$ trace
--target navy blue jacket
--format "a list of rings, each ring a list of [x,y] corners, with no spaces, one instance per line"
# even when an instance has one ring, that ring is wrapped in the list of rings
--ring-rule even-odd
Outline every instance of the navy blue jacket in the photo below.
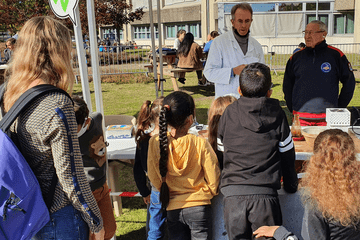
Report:
[[[326,108],[337,107],[346,108],[352,98],[355,86],[355,80],[351,66],[346,57],[340,50],[331,46],[327,45],[325,40],[313,48],[308,47],[295,53],[288,61],[286,67],[283,84],[283,89],[287,106],[290,112],[294,111],[310,113],[326,113]],[[342,84],[341,92],[339,96],[339,80]]]

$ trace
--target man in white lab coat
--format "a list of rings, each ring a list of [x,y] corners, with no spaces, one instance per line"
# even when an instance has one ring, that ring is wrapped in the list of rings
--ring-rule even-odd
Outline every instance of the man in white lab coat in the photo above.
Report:
[[[214,39],[208,55],[206,65],[204,70],[204,74],[208,81],[215,83],[215,98],[227,94],[231,94],[240,98],[238,91],[239,83],[239,75],[246,65],[255,62],[265,63],[262,47],[259,42],[250,36],[249,35],[249,30],[251,25],[253,12],[251,6],[247,3],[241,3],[234,6],[231,11],[232,19],[231,18],[232,30],[225,33]]]

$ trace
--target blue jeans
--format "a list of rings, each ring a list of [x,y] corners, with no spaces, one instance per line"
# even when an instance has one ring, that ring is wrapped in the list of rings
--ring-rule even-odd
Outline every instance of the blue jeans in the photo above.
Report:
[[[211,205],[205,205],[203,206],[198,206],[181,209],[172,210],[167,212],[167,221],[169,233],[169,240],[212,240],[212,220]]]
[[[161,239],[164,237],[165,231],[165,222],[167,213],[166,210],[162,210],[161,207],[160,196],[160,192],[156,191],[155,192],[153,187],[150,198],[150,201],[149,212],[150,216],[149,225],[148,240],[154,240]]]
[[[50,215],[50,221],[31,239],[35,240],[39,240],[43,239],[50,240],[89,240],[89,230],[88,226],[84,220],[83,220],[79,211],[75,209],[72,205],[67,205],[67,206],[51,214]]]

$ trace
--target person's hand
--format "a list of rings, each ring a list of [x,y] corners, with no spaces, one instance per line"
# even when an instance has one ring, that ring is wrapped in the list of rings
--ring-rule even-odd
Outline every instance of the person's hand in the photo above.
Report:
[[[147,197],[143,197],[144,203],[147,204],[145,205],[150,204],[150,193]]]
[[[263,226],[257,229],[257,230],[253,232],[253,236],[254,234],[256,238],[265,237],[273,237],[275,232],[279,227],[280,226]]]
[[[105,232],[104,227],[99,231],[100,232],[94,233],[94,240],[104,240],[105,234]]]
[[[242,71],[247,65],[245,64],[243,64],[238,66],[234,68],[233,67],[233,71],[234,75],[240,75]]]

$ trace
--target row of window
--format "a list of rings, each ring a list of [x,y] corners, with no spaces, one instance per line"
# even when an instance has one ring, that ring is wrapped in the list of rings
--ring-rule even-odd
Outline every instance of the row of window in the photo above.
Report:
[[[201,24],[199,23],[192,23],[186,24],[183,23],[179,24],[167,24],[164,26],[165,30],[164,32],[166,40],[167,39],[172,39],[176,38],[177,32],[182,29],[193,34],[195,39],[196,38],[201,38]],[[135,25],[134,27],[133,25],[133,35],[134,39],[141,40],[151,39],[151,33],[150,26],[148,25],[138,25],[140,26]],[[159,26],[155,25],[155,37],[158,38],[158,27]]]
[[[317,4],[316,2],[298,2],[280,2],[258,3],[251,3],[252,8],[255,16],[260,16],[267,19],[271,16],[276,16],[277,21],[275,21],[275,30],[271,33],[268,31],[259,30],[260,36],[265,32],[268,32],[272,36],[279,36],[283,35],[282,29],[287,25],[291,24],[293,19],[299,20],[303,21],[301,28],[305,28],[306,24],[316,19],[316,10],[318,10],[318,14],[319,20],[323,21],[328,27],[328,32],[330,35],[337,34],[354,34],[354,10],[350,11],[345,11],[339,12],[334,9],[334,1],[322,1]],[[226,3],[224,6],[224,11],[225,17],[231,13],[231,8],[237,3]],[[295,27],[294,29],[295,32],[285,29],[286,34],[301,34]],[[277,22],[282,18],[287,18],[291,21],[289,23]],[[303,15],[302,19],[299,19],[299,15]],[[228,27],[229,23],[225,23],[225,27]],[[291,19],[289,14],[293,16]]]
[[[287,3],[251,3],[252,8],[254,13],[259,12],[274,12],[276,11],[276,7],[278,6],[278,10],[279,12],[288,11],[315,11],[316,9],[316,2],[289,2]],[[329,11],[331,6],[330,7],[330,2],[322,2],[318,3],[318,10],[321,11]],[[235,3],[233,4],[226,4],[224,9],[225,13],[229,13],[231,12],[231,8],[235,5]]]

